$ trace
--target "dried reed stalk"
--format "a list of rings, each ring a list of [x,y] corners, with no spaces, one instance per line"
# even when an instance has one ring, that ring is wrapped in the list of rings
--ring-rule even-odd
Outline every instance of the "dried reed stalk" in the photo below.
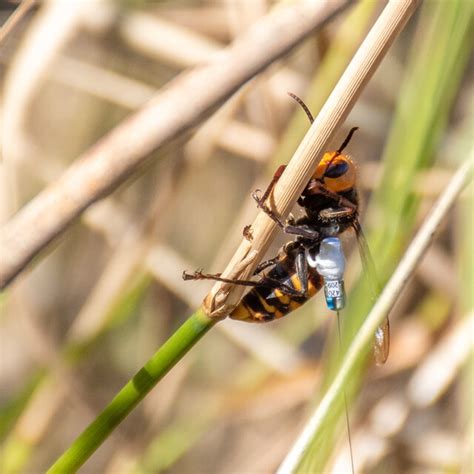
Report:
[[[19,4],[15,10],[5,22],[2,26],[0,30],[0,45],[22,20],[29,11],[35,4],[35,0],[24,0]]]
[[[384,9],[352,60],[301,143],[274,189],[272,207],[279,216],[286,216],[300,195],[315,169],[319,158],[325,150],[327,144],[349,113],[366,84],[374,72],[392,43],[417,7],[419,0],[391,0]],[[267,249],[277,229],[276,225],[265,213],[260,212],[252,226],[252,242],[244,239],[223,273],[224,277],[245,279],[250,276]],[[219,282],[213,288],[204,301],[204,311],[212,317],[221,318],[226,316],[240,299],[244,291],[243,287]]]
[[[276,9],[242,35],[230,46],[217,54],[210,62],[180,75],[142,109],[123,122],[81,156],[58,181],[42,192],[14,216],[4,227],[0,243],[2,254],[0,273],[0,288],[5,288],[45,246],[69,226],[75,218],[94,202],[108,194],[132,174],[151,152],[193,127],[248,80],[291,49],[318,27],[323,25],[342,9],[350,4],[350,0],[321,0],[317,2],[306,0]]]

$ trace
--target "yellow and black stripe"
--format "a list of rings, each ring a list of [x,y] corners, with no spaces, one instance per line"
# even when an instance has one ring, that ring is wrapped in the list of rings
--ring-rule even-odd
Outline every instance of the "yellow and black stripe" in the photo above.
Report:
[[[308,297],[288,295],[280,289],[271,287],[271,285],[266,285],[266,280],[278,281],[298,292],[302,292],[302,285],[300,280],[294,269],[288,266],[289,260],[276,264],[269,273],[268,277],[264,277],[259,285],[246,294],[239,304],[230,315],[230,318],[250,322],[266,322],[283,317],[301,306],[321,289],[323,282],[322,278],[314,269],[309,269],[308,282]]]

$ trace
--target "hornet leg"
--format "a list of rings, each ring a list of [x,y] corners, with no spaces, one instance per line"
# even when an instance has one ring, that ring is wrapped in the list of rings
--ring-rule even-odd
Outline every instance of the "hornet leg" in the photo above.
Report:
[[[276,264],[280,259],[278,256],[260,263],[256,268],[254,272],[254,275],[257,275],[267,268],[271,266]]]
[[[206,274],[199,270],[198,270],[191,274],[184,271],[182,275],[183,280],[210,280],[233,284],[237,285],[254,287],[263,286],[270,288],[278,288],[285,294],[292,296],[298,296],[301,294],[289,286],[277,280],[267,277],[262,281],[245,280],[224,278],[220,276],[222,274]]]
[[[295,225],[284,223],[275,214],[258,196],[256,192],[251,195],[258,202],[258,207],[262,209],[284,232],[288,234],[300,236],[312,240],[317,240],[320,236],[319,232],[305,225]]]
[[[301,296],[308,297],[308,266],[307,262],[304,248],[299,249],[295,259],[296,268],[296,272],[300,282],[301,286],[300,293],[301,291]]]
[[[183,280],[210,280],[217,281],[234,284],[245,286],[249,286],[254,287],[259,285],[259,281],[233,279],[222,278],[220,273],[214,274],[208,274],[204,273],[200,270],[196,270],[195,272],[191,274],[184,271],[182,275]]]
[[[266,190],[260,199],[257,200],[258,204],[262,204],[266,201],[278,180],[279,180],[282,174],[286,167],[286,165],[280,165],[274,175],[271,181]]]
[[[319,216],[324,220],[328,221],[333,220],[344,219],[349,217],[355,214],[357,212],[353,208],[347,207],[341,207],[334,209],[324,209],[320,211]]]

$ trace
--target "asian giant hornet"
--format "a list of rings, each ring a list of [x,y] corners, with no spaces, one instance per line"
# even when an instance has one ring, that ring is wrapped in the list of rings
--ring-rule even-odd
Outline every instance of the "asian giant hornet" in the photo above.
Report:
[[[319,291],[323,285],[323,278],[316,269],[316,262],[322,241],[328,237],[338,236],[350,228],[354,229],[365,270],[372,273],[375,271],[367,244],[359,222],[359,200],[356,185],[356,168],[351,158],[343,153],[358,127],[353,127],[338,150],[325,153],[298,200],[298,204],[305,213],[302,217],[283,222],[266,203],[275,185],[285,169],[285,164],[279,167],[265,192],[260,197],[258,189],[252,195],[257,204],[285,233],[296,236],[295,240],[290,241],[281,248],[277,256],[258,265],[254,273],[258,280],[223,279],[220,274],[206,274],[199,270],[191,274],[183,271],[183,279],[188,280],[208,279],[252,287],[229,316],[234,319],[250,322],[266,322],[283,317],[301,306]],[[376,331],[374,349],[376,363],[381,364],[387,360],[389,349],[389,324],[387,319]],[[303,108],[312,124],[314,119],[308,108],[300,98],[293,94],[289,93]]]

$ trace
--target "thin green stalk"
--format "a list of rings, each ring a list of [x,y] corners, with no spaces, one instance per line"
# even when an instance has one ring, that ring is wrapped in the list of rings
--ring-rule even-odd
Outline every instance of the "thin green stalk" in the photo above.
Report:
[[[334,407],[341,404],[345,393],[345,389],[358,365],[368,352],[369,344],[373,337],[374,332],[396,300],[432,241],[436,231],[461,192],[472,176],[474,161],[471,156],[456,173],[442,195],[433,207],[432,211],[413,241],[364,323],[351,344],[340,368],[320,403],[295,444],[278,470],[278,474],[286,474],[296,472],[323,472],[315,469],[309,470],[307,466],[302,467],[307,449],[311,446],[315,434],[327,423],[328,419],[334,419]]]
[[[187,352],[217,321],[208,317],[203,310],[199,309],[187,319],[184,323],[167,341],[132,379],[125,385],[110,403],[95,420],[91,423],[54,464],[48,472],[53,473],[75,472],[95,451],[145,396]]]

